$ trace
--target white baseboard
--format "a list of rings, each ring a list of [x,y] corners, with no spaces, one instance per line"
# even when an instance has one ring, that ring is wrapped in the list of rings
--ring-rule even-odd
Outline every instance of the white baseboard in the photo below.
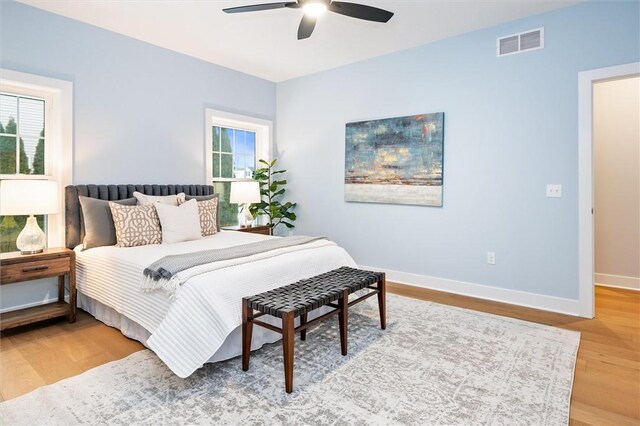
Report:
[[[55,302],[58,300],[57,295],[56,297],[50,298],[43,300],[26,304],[15,306],[8,307],[0,309],[0,313],[4,313],[18,310],[47,304]],[[68,304],[68,295],[65,295],[65,300]]]
[[[537,294],[495,287],[479,284],[434,277],[360,265],[362,269],[386,272],[386,277],[388,281],[424,288],[462,295],[477,298],[559,313],[575,316],[579,316],[579,301],[577,300]]]
[[[601,274],[595,273],[595,279],[596,285],[618,288],[635,290],[640,291],[640,278],[607,274]]]

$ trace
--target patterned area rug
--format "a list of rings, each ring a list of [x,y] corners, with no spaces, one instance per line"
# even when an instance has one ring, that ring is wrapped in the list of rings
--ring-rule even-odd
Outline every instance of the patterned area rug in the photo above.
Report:
[[[517,320],[391,295],[388,295],[388,330],[380,331],[376,298],[354,306],[349,315],[349,356],[341,357],[337,321],[332,318],[312,329],[304,343],[296,338],[293,394],[285,394],[281,344],[268,345],[253,353],[249,373],[242,372],[239,358],[206,366],[187,379],[175,377],[151,351],[146,350],[0,404],[0,419],[3,424],[244,424],[272,425],[335,424],[391,424],[424,425],[429,424],[564,425],[568,424],[570,399],[579,333]]]

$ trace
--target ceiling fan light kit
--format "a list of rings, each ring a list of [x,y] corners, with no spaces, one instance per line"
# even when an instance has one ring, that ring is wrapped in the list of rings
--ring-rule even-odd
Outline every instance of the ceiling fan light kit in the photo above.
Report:
[[[328,9],[327,2],[320,0],[310,0],[303,3],[301,3],[304,14],[313,17],[318,17],[325,13]]]
[[[310,37],[315,27],[317,18],[328,11],[358,19],[382,23],[386,23],[393,17],[394,13],[381,9],[366,5],[346,2],[326,0],[300,0],[292,2],[269,3],[235,7],[222,10],[227,13],[235,13],[252,12],[286,8],[293,9],[297,9],[302,8],[304,14],[298,30],[298,40],[305,39]]]

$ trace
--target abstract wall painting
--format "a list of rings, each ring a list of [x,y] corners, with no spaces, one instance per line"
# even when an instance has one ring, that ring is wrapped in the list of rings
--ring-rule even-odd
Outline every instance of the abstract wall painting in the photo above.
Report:
[[[421,115],[347,123],[346,130],[345,195],[345,201],[358,202],[442,206],[443,178],[444,112]]]

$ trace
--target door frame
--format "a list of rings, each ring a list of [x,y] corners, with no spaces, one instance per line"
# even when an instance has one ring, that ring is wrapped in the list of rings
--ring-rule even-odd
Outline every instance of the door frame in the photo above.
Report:
[[[595,83],[627,78],[640,75],[640,62],[585,71],[578,74],[578,94],[579,108],[578,135],[579,139],[578,162],[578,191],[579,261],[579,313],[581,317],[591,318],[595,317],[594,279],[595,275],[594,264],[594,227],[593,204],[594,194],[593,171],[593,87]]]

